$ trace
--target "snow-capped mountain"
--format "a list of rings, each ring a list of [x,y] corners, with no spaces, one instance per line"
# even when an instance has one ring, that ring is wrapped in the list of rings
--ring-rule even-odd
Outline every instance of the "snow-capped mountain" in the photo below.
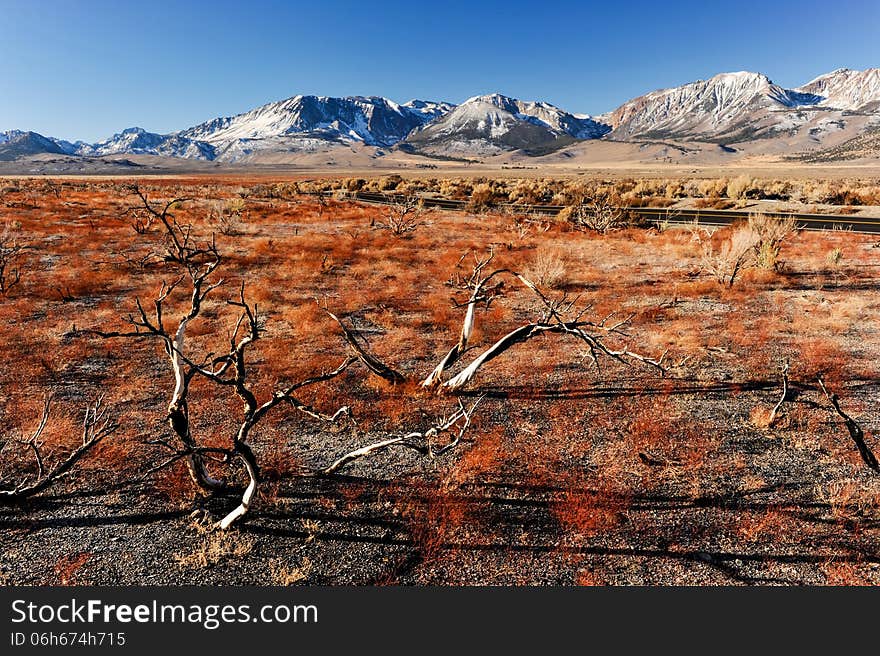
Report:
[[[609,121],[613,127],[612,137],[619,139],[650,138],[734,142],[769,136],[781,130],[782,120],[780,112],[818,104],[823,98],[808,92],[787,90],[775,84],[763,74],[747,72],[717,74],[708,80],[701,80],[678,87],[656,91],[634,99],[624,104],[609,115]]]
[[[324,147],[329,143],[360,143],[371,146],[386,147],[396,144],[415,129],[447,112],[452,106],[446,103],[415,101],[402,105],[381,97],[356,97],[336,98],[316,96],[296,96],[286,100],[265,105],[237,116],[215,119],[178,133],[181,138],[213,146],[216,159],[236,159],[259,150],[300,150],[309,151]]]
[[[859,71],[843,68],[818,77],[796,90],[804,93],[813,94],[822,98],[820,105],[844,110],[855,111],[863,109],[868,105],[873,104],[875,110],[880,102],[880,68],[875,68]]]
[[[196,141],[182,137],[178,134],[164,135],[148,132],[140,127],[135,127],[126,129],[106,140],[93,144],[80,144],[76,149],[76,154],[84,156],[100,156],[122,154],[147,154],[196,159],[214,159],[214,148],[209,144]]]
[[[332,97],[299,95],[233,116],[217,118],[171,134],[152,133],[140,128],[129,128],[97,144],[75,143],[23,131],[0,132],[0,159],[7,160],[46,154],[91,158],[118,155],[148,155],[189,159],[284,164],[312,155],[315,162],[345,162],[356,156],[366,163],[393,150],[419,155],[472,158],[512,153],[514,157],[557,154],[562,158],[579,157],[591,148],[587,142],[599,139],[630,153],[659,141],[674,149],[691,142],[685,152],[706,152],[781,155],[809,152],[837,157],[874,152],[880,123],[880,68],[859,71],[841,68],[793,89],[782,88],[760,73],[746,72],[726,73],[673,88],[654,91],[627,102],[611,112],[597,116],[571,113],[544,102],[528,102],[497,94],[476,96],[459,105],[415,99],[401,105],[383,97]]]
[[[749,72],[726,73],[678,87],[656,91],[627,102],[607,116],[613,128],[612,138],[627,140],[640,139],[670,139],[732,143],[782,136],[795,137],[799,134],[816,135],[848,129],[848,113],[876,111],[880,106],[880,69],[857,70],[839,69],[794,89],[786,89],[774,84],[766,75]],[[855,129],[864,127],[859,121]]]
[[[434,120],[441,117],[455,108],[454,104],[446,102],[437,102],[414,99],[403,104],[402,107],[423,117],[423,124]]]
[[[0,161],[11,161],[22,157],[44,154],[69,155],[76,149],[74,145],[64,141],[45,137],[37,133],[29,131],[11,130],[0,133]]]
[[[406,144],[418,150],[449,155],[469,153],[487,155],[518,149],[534,154],[551,151],[579,140],[599,138],[611,129],[588,116],[576,116],[547,103],[522,101],[499,94],[472,97],[433,122],[407,136]]]

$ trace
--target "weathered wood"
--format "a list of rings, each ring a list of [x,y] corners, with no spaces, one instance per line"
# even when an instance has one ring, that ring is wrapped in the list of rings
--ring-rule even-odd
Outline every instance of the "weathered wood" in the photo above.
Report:
[[[325,311],[342,329],[345,340],[354,351],[358,357],[370,371],[393,384],[399,384],[406,381],[406,377],[402,374],[382,362],[363,348],[357,340],[353,332],[346,327],[339,317],[325,308]]]
[[[779,400],[772,410],[767,424],[768,428],[773,427],[779,417],[778,413],[786,399],[788,394],[788,378],[789,364],[787,361],[783,367],[782,376],[782,384],[783,388],[781,396]]]
[[[0,502],[14,503],[38,494],[49,488],[68,473],[79,461],[91,451],[105,438],[118,430],[118,424],[113,417],[108,415],[108,411],[100,397],[93,403],[86,406],[80,445],[64,458],[58,461],[48,472],[44,465],[44,459],[41,453],[42,444],[40,438],[48,422],[50,412],[51,396],[45,402],[38,427],[26,444],[34,451],[39,471],[37,478],[31,482],[24,482],[9,490],[0,490]]]
[[[862,459],[869,468],[875,471],[880,471],[880,464],[865,440],[864,432],[857,422],[842,410],[840,406],[837,394],[829,392],[820,376],[817,379],[822,391],[831,404],[834,410],[843,420],[852,440],[854,441]]]
[[[391,447],[398,446],[413,450],[423,455],[434,457],[442,454],[458,445],[461,439],[468,429],[475,410],[484,398],[480,397],[468,410],[459,399],[458,409],[449,417],[442,419],[436,424],[424,432],[411,432],[402,436],[383,439],[351,451],[339,457],[328,466],[319,472],[326,475],[335,473],[348,464],[359,459],[385,450]],[[433,440],[443,433],[449,432],[457,427],[457,432],[454,438],[444,445],[437,447],[433,444]]]

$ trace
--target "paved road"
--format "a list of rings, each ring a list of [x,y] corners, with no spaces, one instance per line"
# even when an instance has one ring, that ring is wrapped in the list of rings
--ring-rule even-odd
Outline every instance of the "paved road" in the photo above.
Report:
[[[690,209],[650,208],[638,207],[624,207],[620,209],[652,221],[678,223],[691,223],[695,221],[707,225],[728,225],[737,221],[747,219],[751,211],[737,210]],[[840,215],[824,215],[816,214],[763,212],[768,215],[784,217],[793,216],[797,221],[799,226],[809,230],[846,230],[862,233],[880,234],[880,217],[856,217]],[[496,207],[500,209],[508,208],[521,213],[543,215],[556,215],[564,207],[551,205],[519,205],[507,204]],[[392,204],[402,201],[404,197],[376,192],[357,192],[349,196],[354,200],[371,203],[384,204]],[[452,210],[465,210],[469,201],[426,197],[422,199],[424,206]]]

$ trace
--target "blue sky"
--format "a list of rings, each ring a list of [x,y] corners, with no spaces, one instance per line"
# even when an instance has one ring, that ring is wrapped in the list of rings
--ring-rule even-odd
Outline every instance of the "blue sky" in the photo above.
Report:
[[[496,91],[528,100],[545,100],[573,112],[601,113],[645,92],[736,70],[761,71],[783,86],[796,86],[832,69],[880,67],[880,0],[793,1],[569,2],[507,0],[502,2],[412,1],[341,2],[336,0],[227,2],[55,0],[0,0],[0,130],[20,128],[69,139],[97,140],[134,124],[159,133],[181,129],[220,115],[230,115],[297,94],[344,95],[383,95],[402,102],[414,97],[459,102],[471,96]]]

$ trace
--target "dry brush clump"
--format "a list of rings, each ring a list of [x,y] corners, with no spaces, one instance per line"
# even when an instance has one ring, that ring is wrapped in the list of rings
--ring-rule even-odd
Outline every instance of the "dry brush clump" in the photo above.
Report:
[[[388,208],[384,220],[380,221],[372,221],[370,227],[379,230],[386,230],[396,237],[401,237],[409,235],[428,223],[423,218],[426,212],[423,202],[415,196],[406,196],[401,199],[391,203]]]
[[[698,207],[726,209],[740,203],[757,200],[770,200],[857,207],[866,206],[880,206],[880,180],[850,178],[833,180],[761,178],[746,174],[734,177],[700,178],[646,178],[588,179],[489,177],[406,178],[396,174],[366,179],[325,179],[294,183],[299,193],[322,193],[362,191],[437,196],[459,200],[468,200],[472,209],[477,211],[501,205],[558,205],[575,207],[583,203],[583,199],[610,193],[621,206],[638,207],[664,207],[686,198],[702,200]]]
[[[214,201],[210,204],[209,219],[217,233],[227,236],[233,236],[240,235],[244,229],[247,221],[244,217],[246,210],[246,204],[244,200],[240,199],[228,199],[224,201]]]
[[[27,247],[21,240],[18,227],[10,222],[6,222],[0,234],[0,295],[7,296],[15,286],[20,284],[23,260]]]
[[[781,268],[782,264],[779,257],[783,243],[798,230],[796,220],[791,216],[780,218],[772,217],[759,213],[749,214],[748,223],[748,228],[755,236],[754,258],[756,267],[769,270],[777,270]]]
[[[557,249],[539,247],[531,261],[524,271],[524,275],[535,282],[541,287],[551,289],[557,289],[563,287],[568,281],[565,253]]]
[[[718,244],[711,238],[704,241],[702,265],[704,270],[714,277],[719,283],[731,288],[743,270],[749,267],[756,267],[767,270],[778,270],[783,266],[779,257],[784,241],[797,231],[797,225],[793,217],[777,218],[758,213],[749,214],[748,224],[733,227],[729,232],[729,236]]]
[[[620,199],[609,193],[598,193],[593,196],[585,199],[580,203],[564,210],[560,215],[560,219],[566,221],[578,229],[594,231],[603,234],[613,230],[620,229],[628,224],[627,214],[620,207],[621,203]]]

